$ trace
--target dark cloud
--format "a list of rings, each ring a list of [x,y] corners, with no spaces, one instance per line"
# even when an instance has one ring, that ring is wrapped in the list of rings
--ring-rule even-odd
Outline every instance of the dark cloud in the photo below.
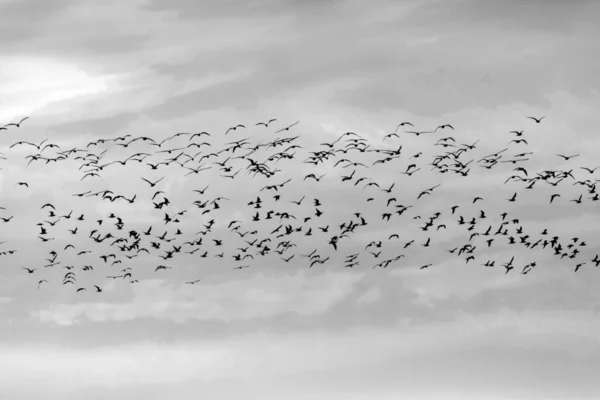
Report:
[[[17,1],[5,1],[0,4],[0,11],[7,22],[12,20],[13,24],[27,22],[30,27],[36,24],[49,19],[60,17],[61,13],[68,11],[75,3],[71,0],[50,0],[42,2],[38,2],[29,0]]]
[[[55,20],[73,4],[72,0],[50,0],[45,2],[25,1],[11,1],[0,4],[0,12],[3,17],[3,21],[0,25],[0,44],[7,49],[15,49],[35,52],[38,48],[30,42],[39,39],[43,35],[44,27],[48,25],[48,21]]]
[[[462,30],[482,27],[487,25],[504,29],[514,29],[522,32],[541,31],[553,35],[568,33],[578,29],[583,24],[594,21],[594,14],[598,9],[598,3],[590,0],[578,0],[570,2],[560,1],[528,0],[524,1],[512,0],[500,2],[494,1],[459,0],[457,1],[441,1],[425,3],[411,14],[411,19],[415,24],[454,28]]]

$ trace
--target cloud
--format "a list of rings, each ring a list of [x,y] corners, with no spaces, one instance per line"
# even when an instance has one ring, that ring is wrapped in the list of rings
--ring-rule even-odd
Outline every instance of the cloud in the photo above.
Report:
[[[378,301],[382,299],[382,295],[379,289],[380,288],[373,287],[375,288],[370,288],[362,294],[356,300],[358,304],[370,304]]]
[[[529,357],[541,358],[546,354],[562,354],[570,365],[581,365],[600,360],[600,352],[591,350],[600,326],[595,315],[589,312],[516,312],[504,308],[498,312],[474,316],[463,313],[439,323],[416,324],[401,322],[390,328],[381,329],[370,327],[339,332],[320,332],[281,334],[264,332],[200,341],[167,343],[144,342],[129,345],[89,348],[34,346],[28,347],[12,346],[3,348],[0,370],[5,378],[0,387],[35,382],[35,387],[113,387],[150,384],[169,385],[195,382],[197,388],[203,383],[223,379],[240,379],[257,384],[314,373],[318,376],[345,376],[362,370],[365,385],[376,375],[384,382],[383,390],[394,382],[391,376],[401,380],[419,393],[424,391],[423,384],[429,375],[445,381],[439,385],[449,385],[450,381],[441,377],[448,373],[457,379],[467,382],[459,377],[461,372],[472,371],[468,385],[477,388],[476,380],[487,379],[491,384],[503,381],[502,374],[486,378],[484,372],[475,372],[476,355],[498,359],[497,351],[510,352],[515,366]],[[441,361],[438,366],[424,361],[434,354]],[[516,376],[526,373],[525,366],[510,372]],[[500,368],[489,363],[488,370],[499,372]],[[536,373],[541,377],[550,372],[549,368]]]
[[[96,76],[90,75],[76,65],[55,59],[39,57],[15,57],[5,56],[0,58],[3,67],[0,76],[0,93],[5,100],[0,102],[4,119],[11,120],[33,114],[42,115],[39,111],[53,104],[83,96],[93,95],[107,91],[112,84],[113,76]]]
[[[283,276],[279,274],[267,275],[261,272],[248,278],[209,284],[200,283],[193,285],[163,285],[160,280],[149,280],[136,284],[132,301],[123,303],[88,302],[75,304],[54,304],[33,313],[42,322],[51,322],[61,325],[69,325],[79,322],[81,317],[98,322],[110,320],[122,321],[143,317],[166,318],[181,322],[188,319],[229,321],[271,317],[284,313],[296,313],[300,315],[309,315],[322,314],[352,293],[356,284],[361,280],[363,274],[354,274],[329,272],[312,275],[304,269],[293,274]]]
[[[407,38],[405,43],[409,46],[422,46],[436,43],[440,40],[440,36],[434,35],[436,36],[417,37],[411,38]]]

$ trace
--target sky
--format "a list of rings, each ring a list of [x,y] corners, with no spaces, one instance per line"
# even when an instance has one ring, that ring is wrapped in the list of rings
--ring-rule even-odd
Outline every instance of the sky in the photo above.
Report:
[[[597,53],[599,3],[594,1],[480,0],[351,1],[347,0],[172,1],[0,0],[0,126],[29,117],[21,126],[0,131],[0,217],[13,219],[0,223],[0,394],[14,399],[195,399],[206,394],[213,399],[593,399],[599,391],[600,353],[600,272],[590,260],[599,250],[600,204],[568,179],[556,187],[539,183],[531,191],[508,179],[522,165],[532,174],[546,170],[572,170],[577,180],[600,178],[600,171],[584,171],[598,166],[600,86],[600,58]],[[60,162],[28,161],[32,146],[9,147],[20,140],[109,153],[102,162],[121,160],[136,151],[158,150],[137,142],[130,150],[109,143],[86,147],[89,142],[126,135],[166,139],[177,132],[210,132],[198,140],[214,144],[195,151],[214,151],[227,142],[248,138],[254,144],[297,135],[295,159],[268,164],[282,170],[270,178],[245,174],[244,166],[234,180],[221,177],[214,163],[211,170],[185,177],[181,167],[169,166],[152,171],[143,163],[106,167],[98,177],[86,177],[74,155]],[[286,263],[275,253],[243,263],[252,267],[236,270],[232,257],[245,242],[226,227],[233,220],[240,220],[240,233],[252,229],[255,210],[246,205],[260,195],[265,203],[261,217],[273,206],[299,216],[311,215],[313,197],[323,202],[321,220],[313,215],[313,238],[297,235],[283,257],[296,256]],[[166,260],[141,256],[111,267],[98,257],[118,249],[93,243],[87,235],[92,228],[117,235],[153,226],[153,235],[182,229],[182,241],[203,237],[195,233],[213,217],[215,228],[203,238],[208,258],[185,254]],[[567,244],[572,236],[587,242],[577,260],[556,258],[545,250],[508,245],[501,235],[490,248],[455,223],[459,216],[476,217],[482,209],[494,225],[505,211],[536,239],[544,228]],[[392,194],[339,181],[353,169],[301,162],[346,132],[356,132],[374,148],[403,149],[399,160],[368,169],[357,168],[356,176],[368,176],[383,188],[395,184]],[[462,161],[474,160],[468,176],[435,173],[427,163],[447,149],[432,145],[448,134],[463,144],[479,143]],[[349,221],[359,211],[370,223],[340,242],[336,252],[317,228]],[[525,164],[502,163],[488,170],[476,160],[508,147],[508,153],[533,152]],[[404,215],[381,221],[386,199],[394,195],[398,204],[413,205]],[[136,200],[134,204],[72,194],[106,189]],[[476,261],[468,262],[445,251],[468,242],[477,244]],[[192,202],[224,195],[219,211],[205,216]],[[418,136],[401,127],[397,136],[382,140],[403,121],[410,121],[417,131],[431,131],[445,123],[454,127]],[[437,211],[448,229],[422,233],[418,227]],[[73,217],[49,228],[47,202],[55,205],[57,217],[73,211]],[[157,213],[149,199],[159,189],[172,203]],[[272,191],[259,189],[292,178],[275,205]],[[106,278],[129,265],[137,282]],[[304,257],[314,249],[330,261],[310,267]],[[384,241],[381,259],[363,250],[368,243]],[[108,226],[110,212],[122,217],[126,227],[122,232]],[[344,269],[344,255],[360,252],[360,265]],[[348,152],[337,156],[372,163],[376,156]],[[163,224],[162,217],[185,210],[178,226]],[[373,268],[378,261],[401,254],[407,256],[385,268]],[[54,240],[41,243],[37,223],[44,223]],[[211,238],[222,238],[225,258],[217,258]],[[72,271],[78,276],[76,285],[61,285],[63,274]],[[44,267],[52,249],[59,253],[60,265]],[[76,259],[64,245],[95,252]],[[423,169],[411,176],[399,174],[415,161]],[[527,144],[513,142],[515,130],[523,130]],[[514,256],[516,267],[508,274],[501,265]],[[321,182],[301,179],[310,172],[325,176]],[[439,184],[432,194],[416,200],[420,191]],[[530,273],[520,274],[523,265],[538,262]],[[153,188],[139,178],[152,180],[165,178]],[[489,259],[496,259],[495,269],[480,266]],[[547,116],[539,125],[526,116]],[[254,124],[276,118],[268,128]],[[76,226],[74,218],[85,213],[85,221]],[[566,161],[555,154],[580,155]],[[288,203],[306,196],[301,207]],[[562,194],[550,205],[548,199],[552,193]],[[191,191],[209,186],[204,196]],[[247,128],[225,132],[240,123]],[[420,247],[430,236],[431,248]],[[583,203],[570,202],[583,193]],[[172,140],[187,146],[186,137]],[[273,133],[297,122],[289,131]],[[449,207],[461,204],[454,216]],[[586,262],[575,274],[574,264]],[[517,202],[506,202],[516,192]]]

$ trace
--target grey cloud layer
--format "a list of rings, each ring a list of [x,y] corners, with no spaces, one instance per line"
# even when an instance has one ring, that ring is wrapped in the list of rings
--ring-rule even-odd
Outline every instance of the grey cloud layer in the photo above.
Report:
[[[194,398],[201,391],[239,399],[237,390],[289,398],[295,389],[301,397],[310,385],[325,399],[350,390],[372,400],[378,391],[426,395],[433,382],[450,393],[475,392],[515,398],[540,395],[584,399],[598,389],[594,374],[600,361],[591,332],[597,330],[600,271],[588,264],[574,275],[570,264],[502,244],[481,253],[502,260],[514,252],[520,261],[537,259],[540,267],[523,277],[446,258],[445,250],[463,242],[454,226],[440,242],[440,254],[432,255],[439,269],[417,270],[430,257],[420,250],[411,253],[411,263],[374,270],[366,263],[354,272],[337,265],[308,269],[303,265],[266,262],[252,270],[232,271],[214,263],[202,270],[203,286],[182,287],[182,281],[198,272],[191,258],[159,278],[149,271],[137,289],[110,283],[104,297],[78,297],[61,290],[39,290],[22,268],[44,258],[53,245],[32,246],[42,202],[53,201],[62,212],[85,213],[90,222],[109,212],[128,213],[129,207],[92,201],[77,202],[69,195],[80,190],[79,174],[57,164],[24,166],[26,152],[5,150],[16,139],[57,142],[66,147],[80,146],[95,138],[132,134],[163,138],[178,131],[209,131],[218,137],[231,125],[278,117],[280,125],[301,120],[296,132],[309,149],[348,130],[359,132],[376,145],[404,119],[424,129],[451,122],[462,144],[482,140],[476,155],[490,154],[512,140],[511,129],[523,129],[536,156],[527,165],[533,170],[567,167],[554,153],[582,153],[572,166],[595,166],[600,85],[596,50],[598,3],[591,1],[416,1],[412,2],[308,1],[154,1],[124,2],[0,1],[0,47],[20,63],[0,62],[0,123],[20,117],[4,111],[32,104],[32,118],[20,130],[0,131],[0,143],[9,160],[0,162],[0,204],[20,215],[24,224],[0,235],[20,252],[12,258],[0,257],[0,338],[6,346],[0,372],[17,380],[38,364],[28,396],[79,392],[79,398],[174,398]],[[474,168],[467,180],[427,173],[421,182],[398,175],[398,170],[379,169],[379,183],[397,182],[400,204],[414,204],[417,191],[442,181],[439,196],[421,201],[422,216],[469,200],[475,190],[486,195],[486,208],[511,210],[534,235],[544,228],[561,237],[581,234],[594,252],[598,235],[598,204],[568,204],[580,188],[561,188],[563,204],[547,205],[556,188],[539,184],[531,194],[503,181],[515,166],[504,165],[501,173]],[[189,189],[211,184],[215,193],[241,192],[240,201],[223,206],[232,216],[249,215],[241,200],[250,201],[259,182],[246,179],[235,188],[203,178],[183,180],[176,171],[168,171],[166,182],[175,210],[190,207]],[[305,192],[337,207],[324,209],[335,222],[362,207],[363,198],[330,183],[331,187],[303,185],[289,187],[288,199],[297,199]],[[88,77],[73,82],[80,86],[100,82],[107,87],[59,100],[57,87],[28,87],[37,73],[25,67],[53,62],[49,80],[69,85],[75,66]],[[419,221],[404,220],[390,230],[376,210],[368,218],[372,225],[353,239],[363,248],[368,241],[399,231],[399,246],[414,236],[417,245],[426,239],[418,230]],[[142,168],[128,179],[118,169],[106,169],[102,186],[129,195],[147,189],[137,176],[152,176]],[[66,380],[79,364],[98,360],[76,390]],[[166,374],[148,391],[139,379],[148,371],[140,359]],[[124,220],[145,229],[149,211],[141,207]],[[428,148],[411,137],[402,137],[406,156]],[[23,399],[23,388],[0,383],[1,391]],[[523,119],[524,115],[549,115],[539,127]],[[51,366],[42,360],[70,356],[50,375]],[[207,357],[224,368],[211,374],[201,356]],[[208,374],[204,382],[182,373],[182,364],[198,375]],[[15,181],[30,180],[32,191],[17,191]],[[509,209],[505,200],[518,190],[520,200]],[[328,182],[339,181],[339,171],[328,169]],[[129,367],[120,378],[114,369],[121,361]],[[365,361],[341,370],[344,360]],[[266,371],[262,379],[250,373],[255,369]],[[404,353],[409,344],[419,356]],[[184,230],[197,230],[191,220]],[[151,269],[140,262],[134,268]]]

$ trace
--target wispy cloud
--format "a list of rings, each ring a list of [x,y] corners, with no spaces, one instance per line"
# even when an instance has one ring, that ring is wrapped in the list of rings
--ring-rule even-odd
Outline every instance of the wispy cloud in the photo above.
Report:
[[[182,322],[188,319],[233,321],[272,317],[282,313],[296,313],[301,315],[323,314],[333,305],[345,299],[354,289],[362,274],[348,274],[328,272],[311,276],[307,271],[300,271],[294,274],[284,275],[266,275],[261,273],[250,276],[246,279],[230,280],[205,284],[201,282],[193,285],[169,285],[157,280],[144,281],[135,286],[132,302],[116,303],[91,302],[74,304],[55,304],[34,313],[42,322],[52,322],[65,325],[76,323],[82,317],[97,322],[112,320],[121,321],[143,317],[166,318]],[[156,290],[160,290],[161,295],[157,297]]]
[[[483,355],[492,353],[492,348],[506,348],[515,357],[522,351],[553,352],[562,352],[569,359],[579,359],[588,363],[600,357],[596,352],[589,353],[589,345],[596,341],[593,332],[599,328],[592,313],[567,314],[563,312],[530,312],[518,313],[505,309],[497,313],[474,316],[464,314],[453,320],[427,325],[398,324],[392,329],[379,330],[370,328],[355,329],[341,333],[314,333],[287,335],[261,333],[200,342],[160,343],[146,343],[90,349],[34,347],[27,348],[13,347],[4,349],[1,369],[14,385],[19,382],[36,382],[37,388],[49,388],[51,384],[73,388],[196,382],[192,387],[201,388],[203,383],[226,378],[265,381],[314,371],[323,374],[351,372],[359,368],[369,376],[383,374],[386,386],[392,384],[388,368],[405,375],[411,362],[420,365],[431,353],[450,357],[475,351]],[[428,365],[429,375],[438,376],[442,371],[434,365]],[[409,383],[410,391],[415,390],[415,384],[425,384],[424,375],[419,374],[419,382]],[[466,359],[456,368],[472,368],[473,361]],[[471,379],[471,390],[480,390],[475,378]],[[523,382],[517,391],[526,391],[527,384]],[[519,368],[510,375],[528,372]],[[501,376],[487,378],[497,382],[502,380]],[[51,369],[47,360],[56,360]],[[541,387],[536,391],[541,394],[547,392]],[[448,388],[452,389],[450,382],[443,382]],[[480,371],[476,378],[484,377]],[[408,383],[406,376],[400,380]]]

